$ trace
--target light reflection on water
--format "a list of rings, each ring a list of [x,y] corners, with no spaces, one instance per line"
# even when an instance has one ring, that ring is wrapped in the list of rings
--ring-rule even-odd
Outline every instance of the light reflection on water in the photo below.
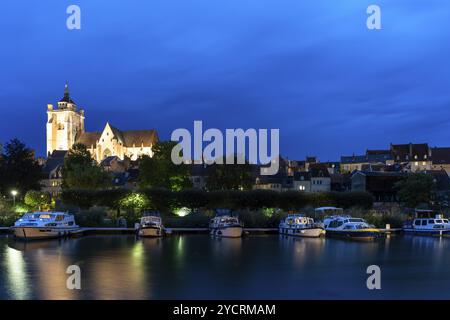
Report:
[[[357,298],[369,299],[438,298],[450,298],[450,239],[404,236],[393,236],[377,242],[352,242],[335,239],[309,239],[274,235],[266,236],[252,236],[241,239],[228,239],[212,238],[206,235],[187,235],[156,239],[137,239],[133,236],[92,236],[76,239],[41,241],[27,243],[0,237],[0,299],[334,299]],[[369,291],[366,287],[366,267],[372,264],[380,265],[382,272],[382,291]],[[82,273],[82,290],[68,290],[66,286],[66,268],[73,263],[79,265]]]

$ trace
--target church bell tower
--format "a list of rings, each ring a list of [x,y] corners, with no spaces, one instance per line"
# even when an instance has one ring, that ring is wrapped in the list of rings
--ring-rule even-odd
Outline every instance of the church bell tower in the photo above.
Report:
[[[47,121],[47,157],[55,150],[69,150],[73,145],[81,133],[85,132],[84,119],[85,121],[84,112],[81,108],[79,111],[76,104],[70,97],[68,85],[66,83],[63,97],[57,104],[56,110],[52,104],[48,104],[47,109],[48,120]]]

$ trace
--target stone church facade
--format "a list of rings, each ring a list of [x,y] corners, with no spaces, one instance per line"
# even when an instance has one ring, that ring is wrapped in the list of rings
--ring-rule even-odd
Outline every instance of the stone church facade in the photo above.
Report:
[[[143,155],[153,156],[152,147],[158,140],[157,132],[153,129],[147,130],[133,130],[123,131],[118,129],[107,123],[101,132],[85,132],[85,115],[83,109],[79,109],[75,103],[70,97],[68,86],[66,84],[63,98],[58,103],[56,109],[52,104],[48,104],[47,111],[47,155],[51,155],[56,150],[68,150],[76,143],[84,144],[90,152],[93,158],[98,162],[100,162],[107,157],[116,156],[122,160],[126,158],[136,160]]]

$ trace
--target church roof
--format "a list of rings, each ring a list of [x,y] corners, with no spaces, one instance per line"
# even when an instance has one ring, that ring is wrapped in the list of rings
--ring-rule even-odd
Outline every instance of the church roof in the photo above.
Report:
[[[63,102],[75,104],[75,103],[70,97],[68,85],[66,83],[65,87],[64,94],[63,98],[58,102]]]
[[[156,130],[152,129],[148,130],[137,130],[123,131],[121,132],[123,137],[123,142],[126,147],[132,147],[133,145],[137,147],[141,146],[143,144],[144,147],[149,147],[156,143],[158,140]]]
[[[88,147],[90,147],[93,145],[95,148],[97,143],[97,142],[100,138],[101,134],[100,132],[83,132],[85,133],[81,133],[79,137],[77,139],[76,143],[80,143]]]
[[[110,125],[112,131],[115,137],[126,147],[141,147],[142,145],[145,147],[150,147],[158,141],[157,131],[153,129],[145,130],[136,130],[122,131]],[[96,147],[97,143],[100,138],[102,133],[98,132],[84,132],[78,137],[76,143],[80,143],[85,145],[88,147],[92,146]]]

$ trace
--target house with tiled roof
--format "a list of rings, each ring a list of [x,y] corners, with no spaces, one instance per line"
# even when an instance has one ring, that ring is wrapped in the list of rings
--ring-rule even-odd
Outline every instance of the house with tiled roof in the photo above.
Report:
[[[435,147],[431,149],[432,158],[432,162],[431,169],[434,170],[445,170],[448,175],[450,176],[450,148],[446,147],[440,148],[442,147]]]
[[[410,143],[408,144],[391,144],[390,148],[393,159],[395,163],[404,165],[407,170],[413,172],[423,171],[431,169],[432,161],[432,153],[427,143],[417,144]]]
[[[156,130],[152,129],[144,130],[121,130],[108,123],[101,132],[87,132],[85,129],[85,114],[83,109],[79,109],[69,93],[69,89],[66,83],[63,97],[58,103],[55,109],[52,104],[48,104],[47,111],[47,155],[49,156],[55,151],[68,151],[76,142],[85,145],[95,160],[100,163],[104,159],[112,156],[116,156],[121,160],[128,158],[134,161],[143,155],[153,156],[152,147],[158,140],[158,136]]]
[[[49,193],[52,197],[56,197],[61,193],[62,189],[62,184],[63,180],[62,175],[62,171],[64,163],[64,160],[67,154],[67,151],[55,150],[47,159],[44,164],[42,168],[42,172],[43,176],[40,182],[42,188],[41,190]]]
[[[309,172],[311,177],[311,192],[325,192],[331,190],[331,176],[329,172],[326,164],[320,163],[313,163],[315,164],[310,164],[309,168]]]

